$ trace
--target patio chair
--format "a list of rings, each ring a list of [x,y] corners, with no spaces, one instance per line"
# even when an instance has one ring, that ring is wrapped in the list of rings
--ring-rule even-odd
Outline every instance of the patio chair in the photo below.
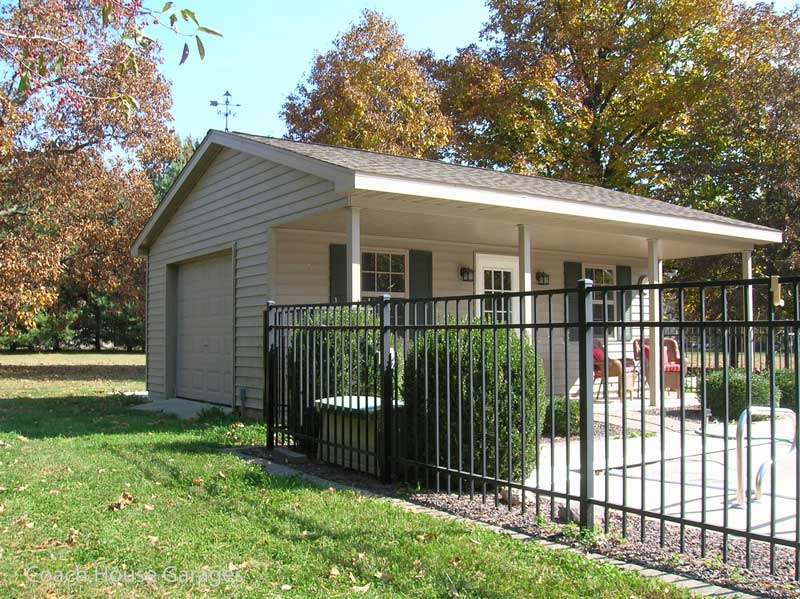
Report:
[[[682,360],[676,339],[665,338],[663,342],[662,365],[662,373],[663,383],[665,390],[675,391],[680,399],[683,391],[680,383],[681,361]],[[644,357],[643,366],[647,383],[650,384],[650,372],[648,367],[649,357],[649,339],[644,339]],[[642,353],[641,339],[635,339],[633,343],[634,345],[634,354],[636,359],[641,359]]]
[[[632,398],[634,389],[636,388],[636,380],[637,370],[634,361],[629,358],[626,359],[624,368],[622,360],[609,358],[606,361],[606,352],[602,342],[596,340],[593,349],[594,369],[593,384],[597,382],[606,380],[606,371],[607,369],[608,379],[617,379],[617,395],[621,400],[622,388],[623,372],[626,395]],[[597,388],[596,397],[599,397],[602,385]]]

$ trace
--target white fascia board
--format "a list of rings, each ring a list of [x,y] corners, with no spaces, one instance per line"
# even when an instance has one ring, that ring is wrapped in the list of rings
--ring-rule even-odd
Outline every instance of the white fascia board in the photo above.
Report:
[[[151,236],[176,202],[180,203],[185,194],[187,181],[212,146],[225,147],[262,158],[333,182],[336,191],[352,191],[356,174],[351,170],[299,155],[293,152],[277,148],[233,134],[211,129],[169,190],[164,199],[157,208],[135,240],[131,250],[132,256],[147,256],[149,246],[152,242]]]
[[[426,197],[538,212],[605,220],[617,223],[622,222],[653,227],[653,237],[658,237],[658,230],[685,231],[708,235],[746,240],[756,243],[782,243],[781,231],[666,215],[661,215],[635,210],[629,210],[580,202],[512,192],[500,192],[488,189],[427,182],[402,178],[356,173],[354,189]]]

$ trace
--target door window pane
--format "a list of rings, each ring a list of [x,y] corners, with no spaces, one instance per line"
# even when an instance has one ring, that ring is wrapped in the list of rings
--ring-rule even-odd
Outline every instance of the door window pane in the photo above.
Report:
[[[484,293],[490,296],[495,295],[500,296],[512,291],[511,280],[511,273],[509,270],[495,269],[484,269]],[[494,322],[507,322],[510,317],[510,299],[506,297],[490,298],[485,299],[483,310],[484,317]]]

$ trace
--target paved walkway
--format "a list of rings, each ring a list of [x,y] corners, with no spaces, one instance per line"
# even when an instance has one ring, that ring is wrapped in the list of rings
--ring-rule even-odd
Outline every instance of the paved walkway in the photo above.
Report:
[[[184,399],[173,398],[171,399],[157,400],[151,401],[133,406],[131,409],[148,412],[155,412],[173,415],[182,420],[192,420],[198,418],[202,412],[211,409],[221,409],[224,413],[228,414],[232,411],[230,407],[216,405],[203,402]]]

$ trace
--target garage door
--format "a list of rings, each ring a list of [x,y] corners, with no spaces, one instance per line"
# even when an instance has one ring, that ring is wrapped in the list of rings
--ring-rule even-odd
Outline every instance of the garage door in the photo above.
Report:
[[[177,345],[176,368],[176,395],[180,397],[230,405],[232,398],[232,354],[233,299],[230,253],[187,263],[178,267],[177,298]]]

